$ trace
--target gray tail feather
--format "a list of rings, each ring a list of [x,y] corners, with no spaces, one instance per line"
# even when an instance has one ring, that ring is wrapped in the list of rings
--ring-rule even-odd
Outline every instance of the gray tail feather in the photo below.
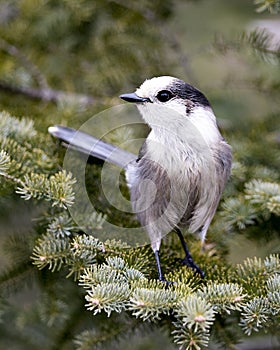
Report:
[[[67,127],[56,125],[48,128],[48,132],[53,136],[63,141],[71,148],[79,151],[102,160],[107,161],[123,168],[126,168],[127,164],[132,161],[137,159],[137,156],[131,153],[105,142],[98,139],[86,133]]]

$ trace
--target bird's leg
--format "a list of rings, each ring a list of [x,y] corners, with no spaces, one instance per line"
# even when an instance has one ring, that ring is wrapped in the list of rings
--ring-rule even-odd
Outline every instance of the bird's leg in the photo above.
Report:
[[[159,252],[157,249],[154,253],[155,255],[157,267],[159,278],[160,281],[165,281],[165,279],[162,272],[161,264],[160,263]]]
[[[154,251],[154,252],[156,260],[157,267],[159,278],[160,281],[165,283],[168,287],[168,285],[172,285],[173,283],[174,282],[170,282],[165,279],[163,274],[160,262],[159,254],[159,250],[158,250]]]
[[[191,268],[203,278],[205,277],[205,273],[196,265],[187,247],[187,245],[181,232],[180,229],[176,228],[174,229],[177,234],[179,238],[185,253],[185,258],[182,259],[181,262]]]

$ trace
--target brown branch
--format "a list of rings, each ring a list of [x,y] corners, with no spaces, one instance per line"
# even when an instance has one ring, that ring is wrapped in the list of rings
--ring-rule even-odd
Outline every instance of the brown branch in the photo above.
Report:
[[[10,93],[14,94],[23,95],[29,98],[42,100],[44,101],[57,103],[63,101],[67,101],[71,103],[75,103],[83,105],[89,105],[93,104],[93,99],[91,96],[80,94],[67,92],[59,90],[55,90],[50,88],[44,76],[35,64],[29,60],[25,54],[21,52],[18,48],[10,44],[6,41],[0,37],[0,49],[19,60],[24,67],[28,70],[38,85],[38,88],[21,87],[12,85],[0,80],[0,90]]]
[[[86,95],[75,93],[67,92],[59,90],[55,90],[50,88],[39,89],[26,87],[22,87],[14,86],[0,80],[0,90],[9,93],[14,94],[23,95],[31,99],[35,99],[50,102],[58,103],[63,101],[67,101],[71,103],[79,104],[84,105],[91,105],[94,101],[93,97]]]

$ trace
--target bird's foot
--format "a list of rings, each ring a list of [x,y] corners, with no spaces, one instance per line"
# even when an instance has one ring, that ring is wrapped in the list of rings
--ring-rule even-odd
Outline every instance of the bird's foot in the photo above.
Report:
[[[167,287],[174,285],[176,285],[176,282],[171,281],[167,281],[165,278],[161,278],[160,281]]]
[[[185,265],[193,269],[194,271],[200,275],[202,279],[205,278],[205,274],[203,270],[202,270],[196,265],[191,257],[187,256],[186,256],[182,259],[180,259],[181,264]]]

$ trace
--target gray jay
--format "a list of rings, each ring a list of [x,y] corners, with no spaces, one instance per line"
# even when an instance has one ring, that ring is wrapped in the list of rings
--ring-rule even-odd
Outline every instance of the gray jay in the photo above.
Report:
[[[208,228],[217,208],[223,190],[230,174],[231,164],[231,149],[219,132],[215,116],[208,100],[199,90],[179,79],[167,75],[146,80],[135,92],[121,95],[121,99],[136,104],[144,120],[150,126],[150,132],[140,150],[138,157],[128,152],[96,139],[85,133],[61,126],[51,126],[48,131],[54,136],[68,143],[70,146],[100,159],[108,161],[124,168],[129,189],[132,207],[139,221],[148,233],[155,256],[160,281],[165,281],[160,262],[159,253],[162,237],[173,230],[177,233],[185,253],[182,263],[190,267],[204,278],[204,273],[194,262],[189,252],[181,230],[187,228],[188,232],[197,234],[204,242]]]

